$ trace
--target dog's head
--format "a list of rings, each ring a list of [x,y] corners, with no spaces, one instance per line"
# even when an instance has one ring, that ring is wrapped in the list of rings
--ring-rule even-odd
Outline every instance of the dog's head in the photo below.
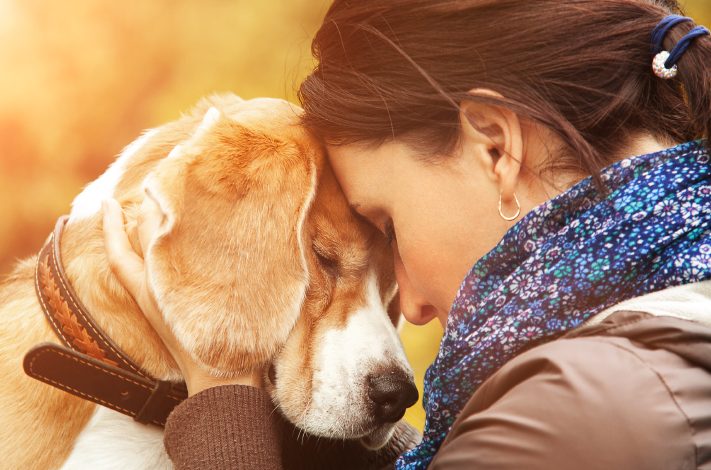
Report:
[[[387,443],[392,425],[418,397],[397,333],[385,309],[396,293],[391,255],[384,237],[352,213],[329,167],[322,146],[298,125],[300,109],[283,101],[267,99],[244,101],[235,97],[219,97],[199,105],[192,114],[142,137],[120,165],[123,169],[113,194],[126,209],[128,227],[134,227],[144,211],[159,209],[163,220],[144,249],[150,284],[165,319],[186,351],[212,374],[227,376],[264,366],[266,388],[289,421],[315,435],[340,438],[362,438],[370,448]]]

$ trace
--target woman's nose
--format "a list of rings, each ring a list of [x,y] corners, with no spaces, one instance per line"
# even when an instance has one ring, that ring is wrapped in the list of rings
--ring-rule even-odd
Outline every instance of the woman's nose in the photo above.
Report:
[[[413,287],[408,276],[399,254],[396,248],[394,248],[394,260],[396,280],[399,288],[399,292],[400,310],[407,321],[416,325],[423,325],[427,323],[437,316],[437,311],[418,290]]]

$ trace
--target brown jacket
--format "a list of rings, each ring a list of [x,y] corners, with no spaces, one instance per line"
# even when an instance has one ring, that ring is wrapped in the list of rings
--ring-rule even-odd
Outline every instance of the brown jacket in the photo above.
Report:
[[[560,339],[532,349],[510,361],[480,387],[467,404],[429,468],[438,470],[465,469],[711,469],[711,280],[643,296],[605,311],[587,324]],[[411,429],[402,425],[392,445],[376,454],[364,452],[357,444],[306,440],[303,448],[294,431],[271,413],[273,407],[261,391],[242,386],[214,388],[190,398],[173,411],[166,426],[165,446],[177,469],[219,468],[232,469],[331,468],[335,469],[391,467],[397,453],[414,444],[415,437]]]

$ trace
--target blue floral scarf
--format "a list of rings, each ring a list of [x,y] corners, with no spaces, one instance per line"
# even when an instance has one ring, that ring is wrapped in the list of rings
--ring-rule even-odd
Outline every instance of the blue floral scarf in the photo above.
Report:
[[[711,279],[711,168],[709,153],[705,141],[696,141],[659,152],[625,159],[606,168],[601,175],[611,192],[602,198],[589,177],[567,191],[533,210],[507,232],[499,244],[476,263],[463,282],[453,304],[437,358],[427,371],[423,401],[427,416],[423,441],[419,446],[401,456],[397,463],[397,469],[423,469],[428,466],[463,407],[482,383],[506,363],[527,348],[550,341],[577,327],[597,313],[624,300],[672,286]]]

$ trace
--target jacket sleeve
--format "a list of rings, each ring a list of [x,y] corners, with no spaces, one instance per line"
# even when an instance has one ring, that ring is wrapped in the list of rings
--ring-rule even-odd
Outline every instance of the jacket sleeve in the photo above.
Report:
[[[165,427],[164,444],[167,452],[176,470],[195,469],[235,470],[239,469],[272,470],[282,470],[279,439],[280,423],[274,412],[274,406],[265,392],[259,389],[247,386],[234,385],[209,388],[187,399],[175,408],[168,418]]]
[[[696,468],[688,423],[659,375],[635,355],[633,345],[626,339],[607,340],[593,337],[556,341],[529,351],[514,359],[486,382],[469,401],[429,468],[433,470],[488,469],[641,469]]]
[[[330,439],[304,435],[289,424],[285,425],[287,430],[283,436],[283,463],[286,470],[377,470],[392,469],[399,455],[419,443],[421,437],[418,431],[403,421],[396,423],[393,435],[387,445],[377,450],[367,450],[356,440],[349,441]]]
[[[398,456],[418,443],[421,436],[415,429],[403,422],[397,423],[392,438],[386,446],[377,450],[367,450],[357,441],[334,440],[306,435],[282,418],[266,393],[254,387],[232,385],[211,388],[192,396],[176,407],[168,418],[165,429],[164,442],[166,450],[176,470],[191,469],[242,470],[327,470],[362,470],[391,468]]]

